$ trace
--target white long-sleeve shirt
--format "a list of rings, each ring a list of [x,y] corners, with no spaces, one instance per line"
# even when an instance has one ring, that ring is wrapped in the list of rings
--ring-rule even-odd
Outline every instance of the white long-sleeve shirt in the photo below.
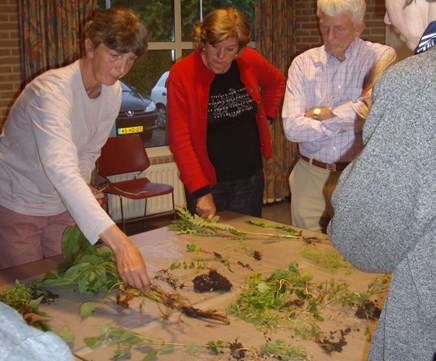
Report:
[[[94,243],[99,239],[99,234],[114,223],[97,202],[89,187],[90,178],[101,149],[108,137],[121,105],[121,88],[118,82],[112,86],[102,86],[101,94],[95,99],[89,98],[83,84],[78,61],[68,66],[45,72],[28,84],[20,95],[12,108],[0,138],[0,205],[21,214],[40,216],[56,215],[68,210],[79,227],[90,242]]]

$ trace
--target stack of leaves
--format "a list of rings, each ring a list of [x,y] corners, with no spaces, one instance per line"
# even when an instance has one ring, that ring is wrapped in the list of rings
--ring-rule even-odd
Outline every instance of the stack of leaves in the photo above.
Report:
[[[91,245],[82,233],[77,227],[68,227],[65,232],[62,241],[62,251],[65,261],[58,266],[58,274],[48,273],[42,282],[42,286],[49,287],[73,285],[77,286],[80,293],[87,294],[92,294],[97,293],[102,290],[106,292],[116,284],[121,282],[116,266],[116,262],[112,251],[105,246]]]

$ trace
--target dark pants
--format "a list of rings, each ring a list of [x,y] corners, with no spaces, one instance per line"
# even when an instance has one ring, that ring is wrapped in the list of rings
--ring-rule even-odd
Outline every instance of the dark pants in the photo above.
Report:
[[[212,188],[212,195],[218,212],[226,210],[257,217],[261,217],[262,212],[264,185],[264,176],[263,169],[259,169],[254,176],[236,180],[219,182]],[[196,199],[185,190],[188,211],[195,215]]]

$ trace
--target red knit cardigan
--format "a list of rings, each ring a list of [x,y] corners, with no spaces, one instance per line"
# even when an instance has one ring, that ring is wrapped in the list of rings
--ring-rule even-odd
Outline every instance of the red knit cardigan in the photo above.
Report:
[[[199,51],[194,51],[193,53],[173,65],[170,71],[167,86],[167,102],[170,149],[179,168],[180,178],[190,193],[194,192],[207,186],[212,187],[216,182],[216,176],[214,168],[208,157],[206,145],[206,133],[209,93],[210,85],[216,75],[204,65]],[[281,72],[253,49],[246,48],[241,56],[236,60],[240,71],[241,80],[250,96],[256,101],[258,108],[256,119],[258,127],[262,154],[265,159],[270,159],[272,155],[272,148],[268,125],[267,116],[275,120],[284,92],[285,78]]]

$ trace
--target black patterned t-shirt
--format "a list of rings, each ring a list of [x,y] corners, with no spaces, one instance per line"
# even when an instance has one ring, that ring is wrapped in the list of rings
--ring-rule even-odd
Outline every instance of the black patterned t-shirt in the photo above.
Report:
[[[262,165],[259,136],[256,120],[257,104],[249,95],[240,79],[240,72],[235,60],[228,71],[223,74],[216,74],[210,88],[207,128],[207,144],[208,156],[215,168],[218,181],[228,181],[253,176]]]

